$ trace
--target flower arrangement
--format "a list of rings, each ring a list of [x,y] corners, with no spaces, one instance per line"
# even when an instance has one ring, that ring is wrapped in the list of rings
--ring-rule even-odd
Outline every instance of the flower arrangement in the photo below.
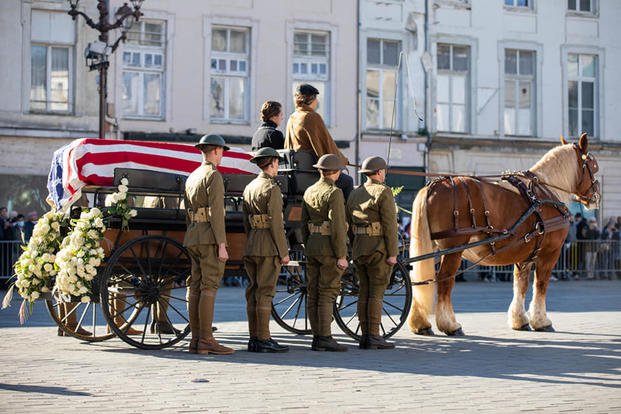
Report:
[[[103,219],[102,212],[97,208],[93,208],[88,211],[83,211],[78,219],[74,221],[74,229],[63,241],[60,250],[56,256],[55,262],[58,272],[56,279],[56,289],[63,294],[79,297],[82,303],[90,302],[91,282],[97,274],[97,269],[104,257],[104,250],[100,245],[100,241],[106,228]]]
[[[56,274],[57,270],[54,266],[56,254],[61,244],[61,226],[63,226],[64,214],[52,211],[47,213],[39,219],[33,230],[32,236],[20,257],[14,266],[16,278],[15,285],[23,299],[31,304],[44,293],[50,291],[50,278]]]
[[[110,197],[110,199],[113,205],[108,209],[109,215],[119,217],[121,221],[121,230],[125,231],[129,230],[129,220],[137,215],[137,211],[128,207],[127,197],[128,187],[128,178],[122,178],[121,182],[118,186],[118,192],[113,193]]]

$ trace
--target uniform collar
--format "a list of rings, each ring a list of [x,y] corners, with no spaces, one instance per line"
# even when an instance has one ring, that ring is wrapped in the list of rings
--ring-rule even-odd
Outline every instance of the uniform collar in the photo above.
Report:
[[[335,185],[335,181],[326,177],[321,177],[320,180],[322,182],[324,182],[330,185]]]
[[[384,185],[384,183],[383,183],[378,180],[370,178],[367,178],[367,182],[366,180],[365,185],[370,185],[375,184]]]
[[[216,169],[216,167],[212,162],[205,160],[203,160],[202,165],[206,166],[210,166],[211,168]]]
[[[257,175],[261,178],[270,180],[274,178],[272,177],[263,171]]]

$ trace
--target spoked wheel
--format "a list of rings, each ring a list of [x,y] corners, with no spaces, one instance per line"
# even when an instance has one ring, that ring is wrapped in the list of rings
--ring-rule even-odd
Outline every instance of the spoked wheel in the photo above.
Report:
[[[101,293],[103,314],[114,332],[124,341],[133,346],[144,349],[161,349],[177,343],[190,332],[186,295],[186,279],[191,271],[191,261],[187,250],[175,240],[161,236],[146,236],[128,242],[115,251],[107,263],[101,282]]]
[[[412,299],[411,282],[407,268],[399,261],[393,268],[389,284],[385,290],[382,311],[382,320],[380,326],[380,332],[384,338],[388,338],[395,334],[405,323],[410,307]],[[358,294],[358,280],[353,266],[349,266],[352,270],[343,275],[341,283],[341,292],[336,302],[334,316],[339,327],[348,335],[356,340],[360,339],[361,334],[357,312]]]
[[[293,333],[304,335],[311,333],[310,324],[307,319],[306,310],[307,291],[305,273],[305,263],[300,261],[294,266],[283,266],[283,272],[279,277],[276,288],[276,292],[272,302],[272,315],[275,321],[283,328]]]
[[[71,336],[84,341],[97,342],[113,338],[115,335],[107,326],[101,307],[98,294],[93,295],[91,302],[85,303],[78,301],[70,301],[70,298],[65,298],[57,293],[51,293],[46,300],[46,306],[50,315],[58,326],[59,330],[59,335]]]

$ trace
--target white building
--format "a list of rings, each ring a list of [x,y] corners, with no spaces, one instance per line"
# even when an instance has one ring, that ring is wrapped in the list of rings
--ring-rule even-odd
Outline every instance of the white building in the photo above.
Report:
[[[107,138],[186,141],[195,143],[202,133],[220,133],[231,144],[244,147],[259,124],[259,107],[267,99],[283,102],[287,115],[293,111],[292,93],[298,83],[310,82],[320,90],[320,110],[336,141],[353,161],[356,132],[356,0],[315,0],[308,2],[281,0],[145,0],[142,6],[143,18],[129,30],[127,43],[121,45],[111,58],[108,80]],[[74,22],[68,14],[69,2],[57,0],[5,0],[0,3],[0,38],[4,41],[0,53],[0,91],[0,145],[2,152],[0,167],[2,204],[18,190],[6,184],[26,181],[44,185],[53,151],[72,139],[98,136],[98,111],[97,72],[89,72],[85,65],[83,50],[100,34],[87,26],[82,16]],[[81,0],[77,8],[97,21],[99,15],[96,0]],[[111,0],[111,15],[124,3],[119,0]],[[121,34],[118,30],[110,39],[110,44]]]
[[[590,135],[592,151],[599,160],[603,187],[602,218],[621,214],[621,168],[618,163],[621,144],[621,126],[617,96],[621,91],[621,55],[618,40],[621,31],[618,26],[621,9],[621,2],[612,0],[384,0],[364,2],[361,32],[373,37],[395,39],[407,53],[410,75],[400,86],[403,108],[399,109],[404,132],[408,134],[415,129],[412,123],[413,96],[424,114],[431,136],[428,169],[433,172],[452,172],[472,174],[496,174],[506,170],[523,170],[528,168],[559,140],[560,134],[575,140],[583,130]],[[415,150],[407,151],[408,159],[414,159]],[[362,72],[366,63],[361,52]]]

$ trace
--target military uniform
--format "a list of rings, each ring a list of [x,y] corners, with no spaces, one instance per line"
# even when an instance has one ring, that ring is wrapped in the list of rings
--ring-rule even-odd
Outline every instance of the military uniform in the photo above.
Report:
[[[350,227],[350,231],[354,236],[352,254],[359,282],[359,297],[357,305],[357,311],[360,323],[362,336],[366,340],[368,336],[379,337],[384,292],[389,281],[392,268],[385,260],[389,257],[398,255],[398,231],[395,201],[390,188],[378,181],[368,178],[365,184],[354,190],[347,201],[347,216]],[[361,347],[365,347],[365,343],[361,341]]]
[[[213,311],[216,293],[225,269],[225,263],[219,260],[219,244],[226,243],[224,197],[224,182],[215,165],[205,160],[186,180],[184,201],[186,209],[186,218],[187,228],[183,244],[189,251],[192,261],[191,276],[187,279],[188,291],[188,307],[192,339],[189,352],[223,354],[233,353],[232,349],[217,344],[212,334]],[[212,135],[203,137],[198,145],[217,145],[229,149],[223,145],[224,141],[221,137]]]
[[[307,312],[314,338],[315,343],[318,337],[331,337],[331,326],[333,306],[340,290],[340,282],[343,270],[337,267],[337,259],[347,256],[347,226],[345,214],[345,202],[342,191],[328,178],[322,177],[305,191],[302,212],[302,230],[305,247],[305,254],[307,259],[306,272],[308,290],[307,305]]]
[[[264,342],[270,339],[269,323],[272,301],[281,267],[280,260],[288,255],[288,247],[285,235],[283,219],[283,205],[282,194],[279,187],[269,174],[262,172],[251,182],[246,187],[243,194],[243,218],[247,239],[244,256],[244,263],[250,283],[246,290],[247,310],[250,339],[249,351],[257,351],[256,345],[253,340]],[[287,349],[276,351],[274,347],[270,347],[268,352],[282,352]]]

